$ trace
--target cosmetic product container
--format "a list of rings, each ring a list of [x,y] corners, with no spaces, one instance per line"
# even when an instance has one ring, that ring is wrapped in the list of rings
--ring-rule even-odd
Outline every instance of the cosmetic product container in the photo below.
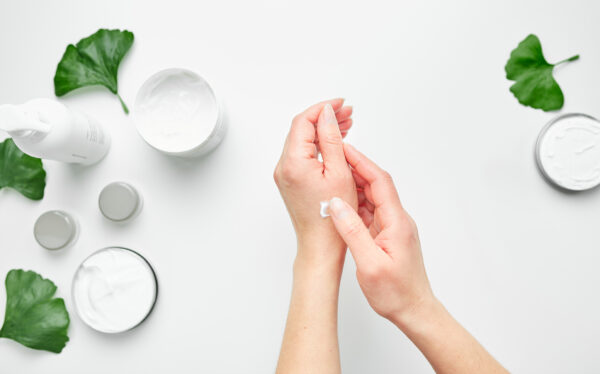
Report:
[[[90,117],[80,112],[68,109],[65,105],[55,100],[42,98],[29,101],[21,105],[0,105],[0,128],[10,135],[19,149],[30,156],[68,163],[86,164],[93,164],[102,159],[108,151],[110,146],[110,136],[100,124]]]
[[[121,247],[108,247],[96,251],[84,260],[75,272],[72,284],[72,298],[75,310],[82,321],[95,330],[105,333],[120,333],[133,329],[145,321],[153,309],[157,299],[158,291],[158,284],[155,272],[149,262],[139,253],[130,249]]]
[[[78,224],[75,218],[66,212],[58,210],[52,210],[46,212],[39,216],[34,225],[33,233],[35,238],[39,245],[46,249],[53,250],[63,249],[74,243],[77,239],[78,235]]]
[[[194,157],[203,155],[214,149],[221,141],[225,134],[225,127],[221,106],[211,86],[199,75],[189,70],[176,68],[161,71],[151,76],[141,87],[136,97],[132,115],[137,131],[147,144],[165,154],[183,157]]]
[[[98,201],[99,208],[103,216],[108,219],[115,222],[127,222],[136,217],[140,212],[143,205],[143,201],[142,197],[136,188],[129,184],[124,182],[113,182],[104,187],[100,193]]]
[[[600,184],[600,122],[592,116],[579,113],[570,113],[561,115],[551,120],[541,131],[538,137],[535,149],[535,155],[538,167],[544,177],[552,184],[562,189],[570,191],[582,191],[592,189]]]

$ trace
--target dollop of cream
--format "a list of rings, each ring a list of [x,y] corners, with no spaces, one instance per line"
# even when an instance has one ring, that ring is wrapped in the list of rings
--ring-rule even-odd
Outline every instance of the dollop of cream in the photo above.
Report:
[[[329,211],[330,202],[328,201],[321,201],[320,204],[320,214],[322,218],[325,218],[330,216]]]
[[[137,253],[127,249],[114,247],[101,250],[93,254],[84,261],[77,271],[73,281],[72,292],[75,305],[78,314],[83,321],[91,327],[101,332],[112,333],[123,332],[135,327],[143,321],[153,308],[157,294],[157,285],[154,273],[149,264]]]
[[[565,115],[552,122],[539,137],[538,144],[538,163],[544,174],[552,181],[563,188],[575,191],[590,189],[600,184],[600,122],[590,117],[582,115]]]

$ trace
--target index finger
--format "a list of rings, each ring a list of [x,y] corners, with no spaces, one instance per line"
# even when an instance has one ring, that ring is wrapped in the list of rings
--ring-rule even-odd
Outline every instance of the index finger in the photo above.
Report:
[[[314,143],[316,135],[315,124],[317,123],[319,115],[326,104],[330,104],[335,112],[343,106],[344,100],[345,99],[339,98],[318,103],[310,107],[303,112],[295,116],[292,122],[291,128],[284,147],[284,152],[287,151],[297,155],[304,156],[314,157],[314,154],[310,152],[311,147],[306,146],[307,143]]]
[[[373,201],[372,202],[378,210],[380,208],[384,216],[394,216],[398,210],[403,209],[395,187],[389,174],[383,170],[372,161],[349,144],[344,143],[344,153],[348,162],[359,176],[363,179],[365,183],[368,183]]]

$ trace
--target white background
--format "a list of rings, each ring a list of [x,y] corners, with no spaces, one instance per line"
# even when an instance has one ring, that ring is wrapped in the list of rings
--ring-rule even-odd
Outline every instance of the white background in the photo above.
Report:
[[[129,29],[135,33],[135,43],[119,70],[119,90],[131,108],[140,84],[158,69],[187,66],[207,79],[226,103],[229,132],[219,148],[203,159],[187,161],[163,156],[143,143],[115,97],[104,89],[84,89],[60,100],[69,106],[86,112],[104,124],[114,137],[109,157],[96,166],[85,168],[45,161],[47,176],[46,197],[35,203],[9,189],[0,190],[0,279],[12,268],[32,269],[55,281],[72,317],[69,343],[60,355],[27,349],[9,340],[0,339],[0,373],[273,373],[289,303],[295,235],[271,176],[292,116],[316,101],[341,95],[355,106],[355,125],[347,139],[393,174],[403,203],[419,225],[426,265],[435,292],[453,314],[511,371],[525,373],[600,373],[598,356],[600,260],[600,191],[570,195],[553,189],[541,178],[534,163],[533,146],[540,128],[555,115],[521,106],[509,91],[503,68],[511,50],[529,33],[537,33],[550,63],[581,53],[581,61],[561,66],[555,74],[566,96],[564,112],[579,111],[600,117],[600,3],[591,1],[407,1],[331,2],[306,0],[290,4],[280,1],[32,1],[2,1],[0,8],[0,103],[20,103],[35,97],[53,97],[53,75],[66,46],[104,27]],[[161,291],[155,311],[141,327],[116,337],[98,333],[85,326],[73,311],[69,285],[77,265],[94,250],[110,245],[126,246],[143,253],[155,267]],[[394,327],[371,311],[355,281],[353,262],[349,255],[341,287],[339,334],[344,373],[428,373],[432,370],[416,348]],[[103,219],[97,208],[97,194],[106,183],[120,179],[138,186],[146,201],[142,214],[128,225],[117,226]],[[63,209],[79,217],[81,236],[74,248],[56,252],[45,251],[34,242],[31,229],[37,216],[48,209]],[[5,293],[0,289],[0,319],[4,313]]]

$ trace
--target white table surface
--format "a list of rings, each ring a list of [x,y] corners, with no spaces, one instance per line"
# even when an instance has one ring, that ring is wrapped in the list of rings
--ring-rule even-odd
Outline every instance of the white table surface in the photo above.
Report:
[[[114,140],[108,157],[98,165],[86,168],[44,161],[48,173],[45,199],[36,203],[7,188],[0,191],[0,280],[12,268],[31,269],[56,282],[71,314],[70,341],[60,355],[31,350],[6,339],[0,339],[0,373],[273,373],[289,303],[295,235],[271,176],[292,116],[317,100],[343,95],[355,108],[355,125],[347,139],[392,173],[404,204],[419,225],[426,265],[435,292],[457,319],[512,371],[524,373],[599,373],[600,303],[597,298],[600,281],[600,191],[568,195],[552,188],[539,176],[532,154],[540,127],[556,115],[520,106],[510,92],[503,68],[511,50],[531,31],[539,35],[549,62],[580,53],[581,60],[558,68],[556,76],[566,96],[563,112],[579,111],[600,117],[600,43],[599,2],[590,1],[483,1],[339,2],[305,0],[291,5],[281,1],[72,1],[3,1],[0,7],[0,103],[19,103],[35,97],[53,97],[53,74],[67,44],[89,35],[101,27],[126,28],[135,33],[135,44],[120,68],[119,90],[131,108],[140,84],[153,73],[166,67],[187,67],[206,77],[226,104],[229,132],[219,148],[203,159],[187,161],[163,156],[143,143],[115,97],[103,89],[84,89],[60,100],[69,106],[86,112],[106,125]],[[155,266],[161,288],[155,311],[141,327],[120,336],[103,335],[88,328],[76,315],[69,292],[75,267],[92,251],[110,245],[126,246],[141,252]],[[429,373],[432,369],[408,339],[369,308],[355,280],[353,260],[348,256],[341,289],[339,332],[344,373]],[[63,251],[48,252],[37,245],[31,233],[36,216],[49,209],[63,209],[79,217],[82,232],[76,246]],[[137,185],[146,200],[142,214],[128,225],[115,225],[102,218],[97,207],[97,195],[104,185],[119,179]],[[4,315],[5,293],[0,289],[0,319]]]

